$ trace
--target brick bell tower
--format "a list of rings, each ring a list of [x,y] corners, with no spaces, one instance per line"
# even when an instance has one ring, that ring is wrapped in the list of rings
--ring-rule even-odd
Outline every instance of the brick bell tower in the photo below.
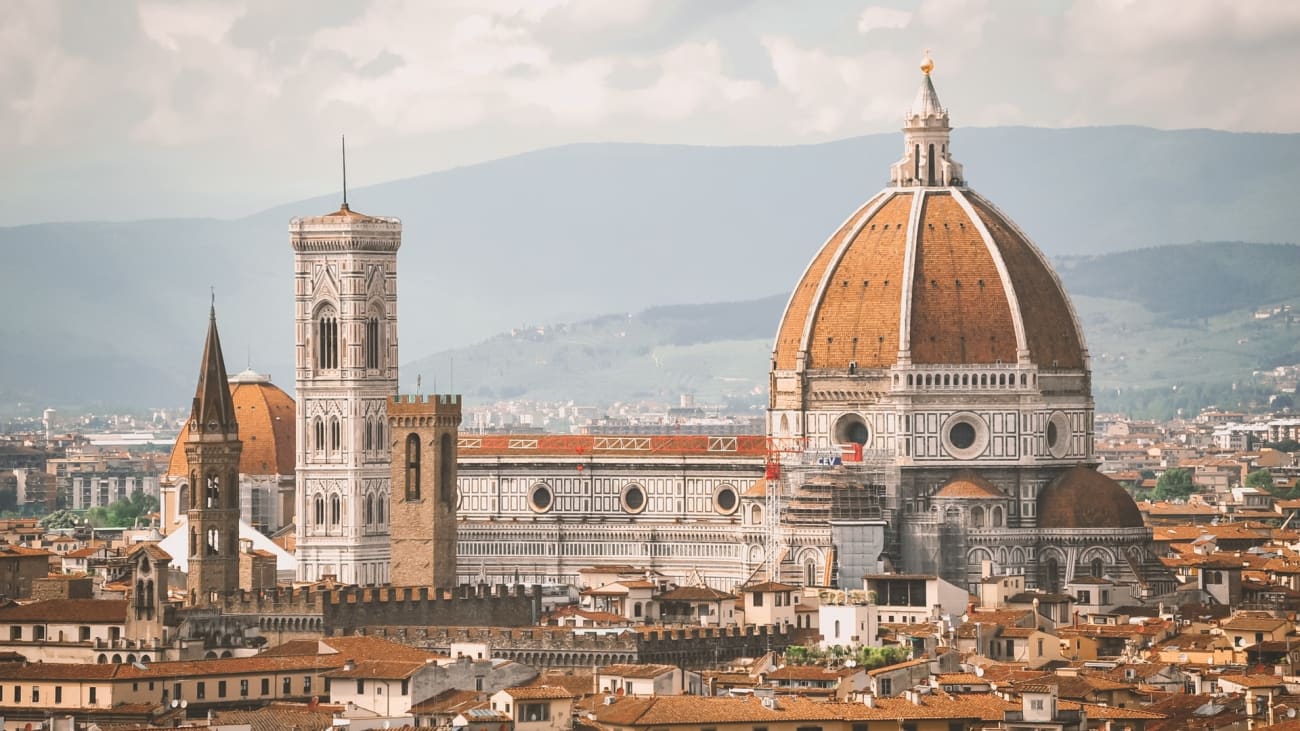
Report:
[[[187,509],[189,539],[187,582],[189,605],[206,603],[213,593],[233,592],[239,588],[239,463],[242,449],[213,307],[211,314],[189,426],[189,436],[184,446],[190,477],[189,503]]]
[[[395,396],[386,407],[392,441],[390,530],[392,555],[391,582],[395,586],[454,587],[457,583],[457,449],[458,427],[463,417],[460,395],[435,394],[428,396]]]

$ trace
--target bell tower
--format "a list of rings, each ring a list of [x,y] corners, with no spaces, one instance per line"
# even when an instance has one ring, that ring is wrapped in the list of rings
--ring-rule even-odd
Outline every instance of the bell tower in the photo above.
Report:
[[[397,252],[401,244],[402,224],[397,218],[364,215],[349,208],[345,190],[341,209],[327,215],[293,218],[289,227],[295,262],[296,357],[296,495],[298,580],[315,581],[329,575],[346,584],[387,584],[390,564],[389,526],[384,509],[366,511],[366,504],[388,505],[390,492],[390,438],[386,406],[397,391],[398,367],[397,318]]]
[[[239,588],[239,465],[242,448],[213,308],[211,314],[189,426],[189,437],[184,446],[190,479],[187,510],[189,537],[187,583],[189,604],[205,604],[213,593],[233,592]]]
[[[392,557],[391,579],[393,585],[450,588],[457,585],[457,455],[458,427],[463,417],[460,395],[435,394],[428,396],[398,396],[388,403],[388,419],[395,446],[392,464],[392,483],[391,525]]]

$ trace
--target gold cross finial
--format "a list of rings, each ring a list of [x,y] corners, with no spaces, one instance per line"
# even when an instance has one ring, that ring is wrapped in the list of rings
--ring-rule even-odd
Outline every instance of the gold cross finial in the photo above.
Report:
[[[930,55],[930,49],[925,49],[925,54],[920,67],[924,74],[928,76],[934,68],[934,63]]]

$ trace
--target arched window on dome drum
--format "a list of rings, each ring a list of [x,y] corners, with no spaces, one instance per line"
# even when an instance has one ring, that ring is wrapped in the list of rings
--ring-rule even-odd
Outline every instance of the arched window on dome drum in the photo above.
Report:
[[[379,318],[373,314],[366,320],[366,327],[365,348],[366,362],[365,367],[372,370],[380,368],[380,331]]]
[[[971,526],[975,528],[983,528],[985,521],[985,512],[983,508],[976,506],[971,511]]]
[[[326,308],[321,311],[317,324],[317,341],[318,367],[324,369],[338,369],[338,323],[332,308]]]
[[[406,465],[405,482],[405,499],[411,501],[420,499],[420,468],[421,456],[420,452],[421,446],[418,434],[410,433],[406,440],[406,452],[405,461]]]
[[[994,506],[990,512],[991,518],[991,527],[998,528],[1003,527],[1004,521],[1004,515],[1002,507],[998,506]]]
[[[927,165],[928,171],[928,180],[927,185],[934,186],[936,182],[935,147],[932,142],[928,147]]]
[[[446,504],[451,504],[455,491],[455,465],[454,446],[450,434],[444,433],[440,439],[438,459],[439,463],[439,499]]]
[[[341,498],[337,495],[333,495],[331,498],[330,513],[330,522],[332,526],[338,526],[341,522]]]

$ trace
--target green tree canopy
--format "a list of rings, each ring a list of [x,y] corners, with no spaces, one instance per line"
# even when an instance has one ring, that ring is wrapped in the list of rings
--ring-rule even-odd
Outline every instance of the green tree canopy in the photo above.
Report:
[[[95,507],[88,510],[86,516],[91,525],[95,527],[133,527],[137,519],[158,509],[158,501],[151,496],[146,495],[143,491],[137,490],[129,497],[115,502],[106,507]]]
[[[1274,492],[1275,486],[1273,477],[1270,471],[1266,468],[1262,468],[1251,472],[1245,478],[1245,486],[1270,492]]]
[[[1197,491],[1196,487],[1193,482],[1191,473],[1187,470],[1179,468],[1172,468],[1163,472],[1158,479],[1152,497],[1156,500],[1184,500]]]

